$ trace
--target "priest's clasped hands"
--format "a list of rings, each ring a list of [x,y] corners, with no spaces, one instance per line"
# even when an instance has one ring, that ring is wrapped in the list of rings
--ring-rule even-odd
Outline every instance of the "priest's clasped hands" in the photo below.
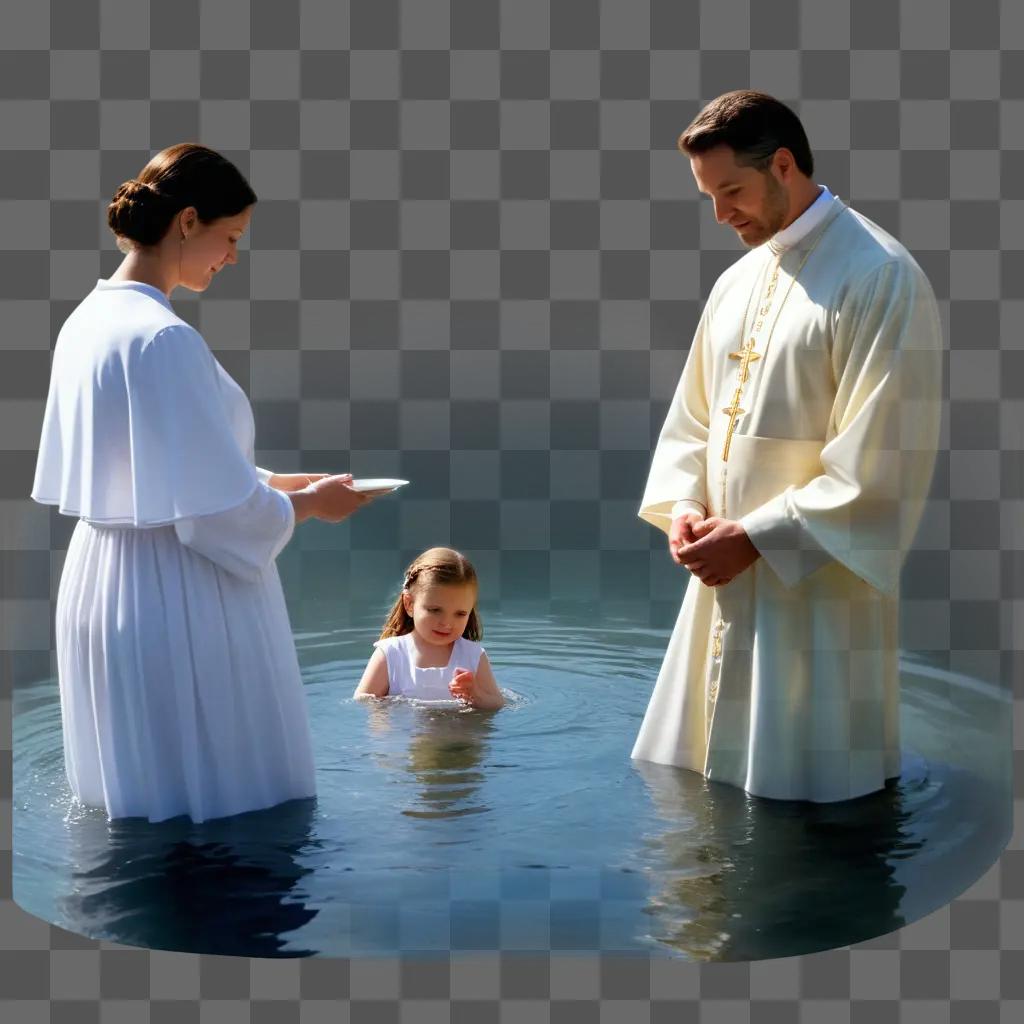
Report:
[[[726,584],[760,557],[760,553],[750,540],[745,530],[737,521],[716,517],[702,518],[698,513],[687,513],[673,520],[669,535],[669,552],[676,564],[685,566],[707,586],[717,586]]]

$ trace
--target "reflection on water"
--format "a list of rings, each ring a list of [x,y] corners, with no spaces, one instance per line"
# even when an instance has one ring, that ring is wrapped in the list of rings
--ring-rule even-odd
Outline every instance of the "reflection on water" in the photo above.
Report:
[[[905,888],[895,880],[890,858],[909,855],[921,845],[903,831],[908,812],[903,807],[900,788],[892,784],[880,793],[832,806],[759,799],[692,773],[638,761],[637,767],[667,828],[647,843],[652,885],[649,900],[653,937],[698,959],[742,960],[763,957],[768,942],[773,956],[791,956],[826,947],[840,919],[850,943],[898,929],[905,922],[898,909]]]
[[[109,823],[102,811],[74,806],[64,779],[56,683],[46,680],[15,690],[14,800],[14,895],[21,907],[73,931],[140,946],[256,956],[357,955],[483,950],[596,951],[725,960],[788,956],[856,942],[898,928],[958,896],[999,855],[1011,825],[1009,701],[989,686],[907,663],[901,710],[906,757],[901,779],[883,792],[838,805],[767,801],[681,770],[628,759],[669,634],[649,628],[638,615],[490,618],[486,647],[508,701],[499,713],[399,699],[354,702],[350,697],[368,657],[377,619],[296,633],[309,703],[318,776],[318,798],[196,826],[181,818],[153,825],[138,818]]]
[[[76,931],[129,944],[164,949],[247,956],[272,957],[281,955],[281,933],[301,928],[317,914],[302,903],[301,879],[312,870],[299,865],[300,854],[311,840],[314,800],[293,800],[277,808],[194,825],[182,817],[152,825],[142,819],[122,819],[109,823],[102,813],[82,810],[75,814],[68,831],[71,838],[71,869],[67,889],[56,898],[60,919],[72,923]],[[299,955],[304,951],[292,949],[287,955]]]
[[[421,715],[409,743],[409,770],[416,776],[421,786],[416,805],[403,809],[402,814],[420,818],[456,818],[489,810],[479,801],[478,796],[484,777],[481,765],[485,750],[485,742],[493,726],[492,715],[446,708],[432,709]]]

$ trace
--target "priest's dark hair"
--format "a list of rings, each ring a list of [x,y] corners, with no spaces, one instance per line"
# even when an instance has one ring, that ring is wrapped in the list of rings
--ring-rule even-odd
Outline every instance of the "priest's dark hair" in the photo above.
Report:
[[[257,196],[238,168],[218,152],[198,143],[186,142],[166,148],[151,158],[137,177],[121,184],[107,208],[108,225],[117,237],[118,248],[125,253],[137,246],[152,246],[161,241],[177,213],[189,206],[195,207],[200,221],[206,225],[219,218],[235,216],[257,201]]]
[[[791,152],[800,171],[808,177],[813,175],[814,161],[805,131],[798,117],[790,108],[770,95],[752,90],[735,90],[718,96],[704,107],[678,138],[677,147],[687,156],[703,153],[721,144],[726,144],[734,150],[736,162],[743,166],[751,166],[762,172],[766,170],[775,152],[784,147]]]

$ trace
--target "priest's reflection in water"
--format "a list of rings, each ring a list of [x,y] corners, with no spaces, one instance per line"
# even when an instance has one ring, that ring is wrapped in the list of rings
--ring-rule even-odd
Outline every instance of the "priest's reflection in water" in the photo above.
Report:
[[[904,806],[904,789],[915,781],[889,782],[884,790],[850,801],[828,804],[760,799],[732,786],[705,780],[699,773],[646,761],[633,761],[667,827],[660,835],[646,838],[642,854],[651,882],[648,907],[651,937],[698,960],[747,960],[793,956],[853,943],[893,931],[907,923],[899,910],[905,887],[897,882],[888,859],[908,856],[921,845],[905,827],[911,812]]]
[[[302,857],[320,844],[312,836],[316,799],[293,800],[268,809],[194,824],[183,816],[155,824],[138,817],[107,820],[105,816],[86,814],[72,826],[74,869],[70,894],[59,901],[64,927],[79,933],[131,945],[209,954],[267,957],[312,955],[316,951],[291,948],[285,953],[283,935],[307,924],[318,913],[304,905],[303,877],[313,869],[301,866]]]

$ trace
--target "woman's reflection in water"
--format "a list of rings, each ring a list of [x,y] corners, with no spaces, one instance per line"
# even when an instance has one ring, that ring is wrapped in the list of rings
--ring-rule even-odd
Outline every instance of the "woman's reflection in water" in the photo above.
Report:
[[[735,961],[794,956],[854,943],[892,931],[906,923],[899,910],[904,887],[896,882],[889,859],[908,855],[920,846],[904,828],[908,816],[899,784],[890,783],[883,791],[854,800],[830,804],[760,799],[735,788],[706,780],[698,773],[650,762],[633,761],[668,828],[660,835],[648,838],[643,856],[652,882],[649,906],[651,937],[698,960]]]
[[[317,845],[311,838],[316,799],[293,800],[275,807],[195,824],[183,817],[154,824],[138,817],[108,821],[105,816],[89,814],[74,822],[74,864],[71,893],[61,901],[62,926],[78,933],[131,945],[210,954],[269,957],[313,955],[314,950],[290,949],[285,953],[283,935],[308,923],[318,912],[305,907],[301,880],[311,869],[300,866],[302,856]]]

